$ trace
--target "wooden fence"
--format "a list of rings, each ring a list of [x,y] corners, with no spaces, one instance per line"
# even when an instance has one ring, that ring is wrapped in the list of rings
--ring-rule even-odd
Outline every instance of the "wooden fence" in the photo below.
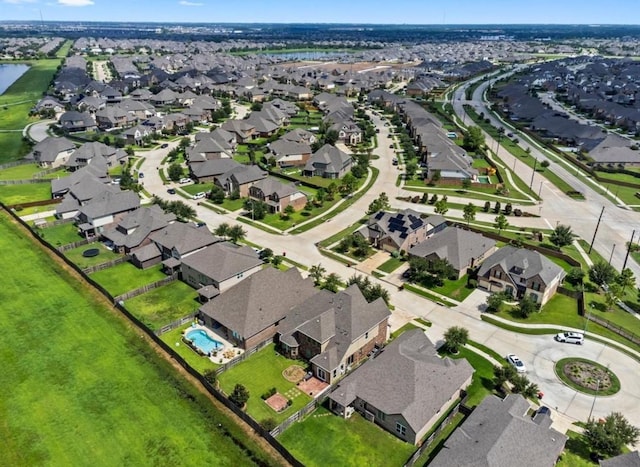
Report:
[[[98,241],[98,237],[93,237],[88,239],[84,239],[68,244],[57,247],[57,251],[61,253],[68,251],[81,246],[86,245],[97,242]]]
[[[1,164],[0,165],[0,170],[14,167],[24,165],[32,164],[35,162],[31,161],[23,160],[18,160],[16,161],[8,162]]]
[[[122,301],[135,297],[162,286],[174,281],[179,277],[177,272],[170,276],[149,284],[143,286],[125,293],[114,298],[114,303],[119,303]]]
[[[196,316],[198,315],[198,311],[194,311],[194,312],[168,324],[155,331],[156,336],[160,336],[172,330],[182,326],[187,323],[193,321]]]
[[[248,425],[260,436],[290,464],[295,467],[305,467],[283,445],[256,421],[234,404],[217,388],[213,386],[196,370],[187,363],[173,348],[163,341],[149,328],[142,323],[137,317],[132,314],[103,287],[86,274],[74,263],[67,258],[59,251],[31,230],[29,225],[4,205],[0,202],[0,207],[25,228],[29,230],[34,238],[38,242],[79,274],[83,280],[97,290],[113,303],[115,308],[120,312],[163,351],[167,357],[175,361],[188,373],[198,381],[216,400],[227,408]],[[227,436],[237,445],[250,454],[251,450],[241,437],[236,437],[223,426],[218,427],[223,435]],[[256,464],[261,465],[260,459],[252,458]]]
[[[623,337],[636,344],[640,345],[640,336],[637,335],[619,326],[614,324],[609,321],[587,313],[587,319],[604,327]]]
[[[215,370],[218,375],[240,363],[255,353],[273,342],[273,338],[270,338],[247,350],[240,355],[229,361],[221,365]]]
[[[67,218],[69,219],[58,219],[54,221],[48,221],[40,223],[36,226],[40,229],[44,229],[56,226],[75,222],[75,219],[71,218]]]
[[[125,262],[129,261],[130,257],[126,255],[119,258],[92,266],[87,267],[82,269],[85,274],[89,274],[109,268]]]
[[[30,184],[49,183],[50,181],[49,179],[37,178],[33,178],[32,179],[28,179],[6,180],[0,180],[0,185],[19,185]]]
[[[294,423],[301,420],[324,402],[333,388],[332,386],[327,386],[324,390],[317,394],[314,399],[298,411],[293,414],[272,430],[269,432],[272,436],[276,437],[283,432]]]

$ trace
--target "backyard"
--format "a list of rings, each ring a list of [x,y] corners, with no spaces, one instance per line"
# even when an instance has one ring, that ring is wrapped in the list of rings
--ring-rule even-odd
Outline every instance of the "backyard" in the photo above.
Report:
[[[154,331],[197,310],[200,304],[197,300],[197,293],[193,288],[181,281],[174,281],[172,282],[130,299],[125,302],[125,307],[148,327]]]
[[[12,272],[4,279],[0,294],[5,312],[0,314],[3,336],[0,346],[0,364],[4,372],[0,382],[2,422],[0,426],[0,465],[75,465],[92,464],[135,465],[249,465],[258,463],[275,464],[236,422],[218,410],[150,347],[144,339],[95,292],[53,261],[26,232],[1,213],[0,218],[0,268]]]
[[[48,182],[43,182],[41,183],[34,183],[11,185],[0,185],[0,201],[9,206],[24,203],[47,200],[51,199],[51,184]],[[52,204],[50,209],[55,209],[56,205]]]
[[[161,264],[145,269],[139,269],[132,264],[127,262],[91,274],[90,277],[104,288],[114,297],[167,277],[162,271],[162,266]]]
[[[72,222],[56,225],[54,226],[40,229],[36,228],[35,232],[49,244],[55,247],[65,245],[82,240],[84,238],[79,235],[77,226]]]
[[[232,392],[236,384],[241,384],[247,388],[250,394],[246,409],[247,413],[259,422],[272,418],[280,423],[310,402],[311,398],[297,389],[296,384],[287,380],[283,377],[282,372],[292,365],[301,365],[301,361],[288,359],[276,352],[274,344],[270,344],[244,361],[219,375],[220,388],[228,395]],[[261,396],[274,387],[280,393],[292,401],[292,405],[280,413],[277,413],[267,405]]]
[[[191,326],[191,322],[165,333],[160,336],[160,339],[166,343],[171,347],[195,370],[202,374],[206,371],[220,367],[209,359],[196,353],[190,346],[182,342],[182,332]]]
[[[68,259],[82,269],[111,261],[122,256],[106,248],[103,243],[98,242],[88,245],[84,245],[71,250],[65,251],[64,254]],[[99,254],[92,257],[84,257],[83,254],[86,250],[98,248]]]
[[[356,412],[347,420],[334,414],[324,407],[320,407],[305,418],[302,422],[294,424],[278,437],[279,441],[298,459],[307,466],[348,466],[403,465],[416,449],[413,445],[404,442],[375,424],[367,421]]]

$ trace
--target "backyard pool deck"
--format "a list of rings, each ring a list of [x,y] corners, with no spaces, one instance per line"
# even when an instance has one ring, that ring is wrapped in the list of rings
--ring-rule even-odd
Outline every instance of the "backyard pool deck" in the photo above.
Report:
[[[223,348],[219,350],[213,355],[201,358],[207,358],[212,362],[216,364],[224,364],[244,353],[244,350],[237,347],[219,334],[207,327],[199,324],[194,324],[184,330],[183,336],[187,334],[188,332],[196,330],[202,330],[212,339],[217,341],[223,344]]]

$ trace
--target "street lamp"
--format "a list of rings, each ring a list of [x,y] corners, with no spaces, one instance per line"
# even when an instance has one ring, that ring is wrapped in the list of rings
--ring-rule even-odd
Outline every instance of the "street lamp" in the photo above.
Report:
[[[608,264],[610,265],[612,260],[613,255],[615,250],[616,244],[613,244],[612,250],[610,256]]]
[[[599,390],[600,384],[600,379],[597,379],[597,384],[596,393],[594,394],[594,398],[592,403],[588,419],[590,421],[592,417],[592,413],[594,409],[595,404]]]

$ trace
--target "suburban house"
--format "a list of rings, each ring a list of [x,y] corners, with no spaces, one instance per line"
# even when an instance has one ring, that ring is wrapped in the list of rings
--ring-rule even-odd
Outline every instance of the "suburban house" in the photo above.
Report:
[[[283,183],[272,177],[268,177],[257,181],[249,187],[249,197],[267,204],[270,211],[275,213],[284,212],[287,206],[292,206],[295,211],[303,209],[307,202],[307,196],[292,183]]]
[[[390,252],[400,250],[409,251],[409,249],[425,240],[436,233],[447,227],[446,221],[442,216],[434,215],[423,219],[420,213],[410,209],[406,209],[396,213],[380,211],[370,216],[367,223],[355,232],[361,235],[377,248]]]
[[[215,182],[216,178],[242,165],[233,159],[226,158],[225,158],[194,162],[189,162],[190,176],[198,183],[202,183]]]
[[[248,166],[244,165],[239,165],[219,176],[215,177],[215,184],[224,190],[225,194],[228,195],[236,191],[240,197],[244,198],[249,196],[249,190],[251,186],[260,180],[265,179],[268,175],[268,173],[262,170],[259,166],[255,165]]]
[[[449,226],[437,232],[432,236],[409,249],[409,257],[419,257],[431,261],[446,259],[456,271],[459,279],[465,275],[468,269],[478,266],[482,261],[496,250],[496,242],[478,233],[460,228]]]
[[[608,459],[604,459],[599,461],[599,467],[640,467],[640,452],[636,450],[631,452],[619,455]]]
[[[91,184],[97,187],[111,182],[108,172],[108,168],[103,158],[91,160],[88,165],[71,173],[67,176],[51,180],[51,190],[53,198],[59,198],[63,197],[76,185],[82,182],[84,178],[91,178]]]
[[[267,267],[250,276],[200,307],[200,316],[205,325],[220,332],[227,340],[246,350],[273,339],[277,332],[278,326],[293,307],[302,303],[317,292],[311,278],[304,279],[296,267],[283,272],[273,267]]]
[[[284,134],[284,135],[279,139],[298,143],[303,143],[309,145],[313,144],[316,140],[316,136],[311,132],[307,130],[300,128],[296,128]]]
[[[404,441],[417,445],[443,414],[455,404],[471,381],[474,371],[473,367],[464,359],[454,360],[440,357],[432,343],[421,329],[414,329],[403,333],[388,345],[375,357],[366,362],[339,382],[337,386],[329,396],[330,409],[347,419],[355,409],[368,420],[374,422]]]
[[[96,196],[92,197],[90,201],[80,206],[76,219],[76,223],[81,232],[85,237],[97,235],[102,232],[107,225],[111,224],[115,221],[118,214],[123,214],[138,209],[140,205],[140,199],[137,193],[128,190],[124,191],[116,190],[118,191],[105,190]]]
[[[190,223],[175,222],[150,235],[151,243],[134,251],[132,257],[132,263],[141,268],[145,268],[162,262],[167,271],[173,272],[178,270],[182,260],[186,257],[222,240],[214,236],[205,228],[199,228]]]
[[[280,168],[295,166],[304,167],[311,156],[312,152],[311,148],[309,144],[290,141],[281,138],[269,144],[269,148],[277,164]]]
[[[187,148],[186,155],[188,161],[193,161],[193,162],[225,158],[232,158],[232,152],[220,144],[213,138],[201,138],[195,143],[193,147]]]
[[[445,442],[444,446],[430,463],[430,467],[449,467],[472,466],[485,467],[514,465],[514,461],[520,466],[554,466],[564,449],[567,436],[550,427],[552,422],[548,411],[538,411],[533,418],[528,414],[531,407],[528,401],[519,394],[510,394],[503,400],[494,395],[487,396]]]
[[[222,124],[221,128],[226,131],[234,134],[238,143],[244,143],[251,139],[253,139],[257,136],[255,127],[244,120],[228,120]]]
[[[302,358],[310,362],[312,374],[320,380],[330,384],[364,360],[376,348],[380,348],[388,338],[388,319],[391,314],[382,297],[368,304],[358,286],[354,284],[343,291],[335,293],[324,290],[318,292],[290,310],[277,327],[277,339],[280,351],[291,358]]]
[[[209,246],[195,254],[184,258],[180,267],[181,279],[188,284],[197,289],[202,301],[206,301],[223,292],[247,277],[261,270],[264,263],[253,249],[247,246],[238,246],[229,242],[220,242]]]
[[[93,131],[97,128],[96,123],[91,114],[87,112],[67,111],[60,116],[59,120],[59,124],[62,129],[68,132],[74,132]]]
[[[517,299],[527,296],[531,297],[534,301],[543,305],[554,295],[565,276],[565,271],[559,266],[538,252],[531,250],[509,246],[504,246],[484,260],[478,272],[478,286],[492,292],[505,292]]]
[[[24,158],[34,160],[41,168],[55,168],[65,164],[77,148],[73,142],[64,137],[54,137],[48,136],[36,144],[31,152]]]
[[[151,243],[150,235],[164,228],[168,225],[176,220],[175,214],[165,213],[158,205],[153,205],[148,207],[142,207],[125,215],[118,223],[102,232],[102,237],[113,244],[114,251],[127,254],[136,249]]]
[[[117,149],[98,141],[94,142],[85,143],[75,150],[64,165],[71,170],[76,170],[87,165],[93,158],[100,158],[104,159],[108,167],[113,167],[119,164],[124,164],[128,157],[127,153],[122,149]]]
[[[351,121],[345,121],[343,122],[335,123],[330,126],[330,130],[335,130],[338,134],[338,140],[343,143],[352,146],[356,145],[362,142],[363,138],[363,131],[355,122]]]
[[[351,168],[352,164],[352,157],[331,144],[325,144],[310,157],[305,167],[303,172],[305,176],[317,176],[334,179],[340,178],[346,174]]]

